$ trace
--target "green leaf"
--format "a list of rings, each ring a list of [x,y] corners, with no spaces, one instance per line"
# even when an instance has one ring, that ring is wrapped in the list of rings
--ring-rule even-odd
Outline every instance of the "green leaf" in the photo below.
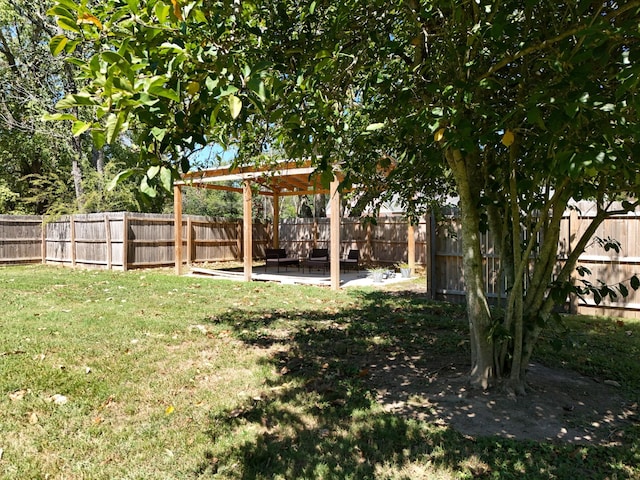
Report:
[[[229,106],[232,118],[235,119],[238,117],[241,111],[242,107],[242,103],[241,99],[234,95],[230,95],[228,98]]]
[[[67,42],[65,49],[68,55],[69,54],[73,54],[75,51],[77,47],[81,42],[79,39],[75,39],[77,40],[72,40]],[[71,63],[75,61],[82,61],[78,59],[72,58],[68,58],[67,61]],[[84,66],[84,61],[82,65]]]
[[[369,124],[366,128],[366,131],[375,131],[384,128],[385,124],[386,123],[371,123],[373,124]]]
[[[75,33],[80,33],[80,30],[77,25],[77,21],[75,19],[71,19],[66,17],[58,17],[57,22],[56,22],[58,26],[62,28],[64,30],[71,31]]]
[[[579,109],[579,105],[575,102],[567,102],[564,106],[564,110],[566,115],[571,118],[574,118],[577,113],[578,113]]]
[[[161,167],[160,165],[154,165],[150,167],[149,167],[146,174],[149,179],[153,179],[160,171]]]
[[[68,20],[75,21],[77,18],[77,6],[73,6],[76,8],[68,8],[62,5],[55,5],[47,11],[47,16],[55,16],[68,19]]]
[[[90,122],[78,121],[80,120],[73,122],[72,129],[72,134],[77,137],[91,128],[92,124]]]
[[[151,133],[155,139],[159,140],[157,141],[162,141],[167,133],[167,129],[165,128],[156,127],[152,128]]]
[[[185,173],[189,171],[190,167],[190,162],[188,157],[187,156],[183,156],[180,162],[181,162],[181,171]]]
[[[158,2],[155,7],[155,13],[158,19],[159,23],[163,24],[164,23],[166,22],[169,17],[170,13],[170,9],[169,5],[167,5],[161,2]],[[137,0],[134,2],[137,4]]]
[[[331,183],[334,179],[334,175],[330,168],[327,165],[327,168],[323,169],[321,173],[321,183],[324,188],[329,188]]]
[[[640,280],[637,275],[633,275],[630,280],[630,285],[634,290],[638,290],[640,287]]]
[[[68,9],[69,10],[75,12],[79,11],[80,6],[77,1],[73,0],[57,0],[57,3],[61,6]]]
[[[618,286],[618,289],[620,293],[623,297],[627,297],[629,295],[629,291],[628,290],[624,284],[620,283]]]
[[[62,35],[57,35],[52,37],[49,43],[49,47],[52,55],[56,56],[63,52],[68,42],[67,36]]]
[[[157,196],[157,192],[155,188],[148,184],[148,180],[146,176],[144,176],[141,181],[140,186],[140,191],[144,194],[152,198],[154,198]]]
[[[161,183],[164,188],[167,192],[171,192],[173,184],[173,175],[171,170],[163,165],[160,170],[160,177]]]
[[[57,114],[44,114],[41,118],[45,121],[60,121],[65,120],[76,121],[77,119],[75,115],[69,114],[55,113]]]
[[[100,149],[105,145],[106,141],[105,132],[101,129],[93,129],[91,132],[92,137],[95,148],[99,150]]]
[[[215,107],[211,112],[210,117],[210,125],[212,128],[216,126],[218,113],[221,107],[221,103],[218,103]]]
[[[240,90],[236,87],[232,85],[227,85],[226,87],[222,88],[221,89],[219,97],[221,98],[226,96],[229,95],[234,94]]]
[[[164,42],[159,48],[163,50],[172,50],[176,52],[177,53],[182,53],[184,52],[184,48],[177,44],[168,42]]]
[[[123,127],[126,114],[125,112],[119,112],[117,115],[113,113],[109,114],[105,123],[106,135],[106,139],[109,144],[114,143],[117,139]]]
[[[167,98],[174,101],[178,103],[180,102],[180,97],[177,92],[173,90],[168,88],[164,88],[163,86],[153,86],[149,89],[148,93],[152,95],[159,97]]]
[[[68,95],[56,104],[56,108],[59,109],[75,108],[79,106],[92,106],[96,105],[95,100],[87,93],[83,92],[78,94]]]
[[[213,78],[209,76],[205,79],[205,84],[208,91],[211,92],[218,86],[219,80],[218,78]]]
[[[132,14],[138,14],[139,12],[139,0],[127,0],[127,4]],[[162,4],[161,2],[158,3]],[[157,10],[157,5],[156,8]]]
[[[113,64],[117,64],[124,63],[128,64],[127,60],[121,55],[118,53],[114,51],[104,51],[106,52],[102,52],[102,58],[109,63]]]
[[[322,50],[321,50],[316,54],[314,58],[317,60],[322,59],[329,58],[333,57],[330,51],[325,49]]]
[[[265,85],[263,80],[259,75],[254,75],[247,84],[247,88],[256,93],[260,100],[264,101],[267,98]]]
[[[602,299],[601,295],[600,294],[597,290],[593,290],[594,302],[595,300],[596,305],[598,305],[601,303]]]
[[[529,123],[539,126],[541,129],[546,130],[546,126],[543,120],[540,110],[536,105],[527,110],[527,118]]]
[[[106,188],[111,191],[115,188],[117,184],[125,180],[135,174],[140,172],[138,169],[128,169],[118,173],[109,183]]]

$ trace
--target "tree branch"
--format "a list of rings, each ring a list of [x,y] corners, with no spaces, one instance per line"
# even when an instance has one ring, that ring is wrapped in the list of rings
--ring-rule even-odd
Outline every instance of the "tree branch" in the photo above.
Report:
[[[509,64],[519,59],[528,55],[547,48],[555,44],[588,28],[590,25],[585,24],[570,29],[553,38],[548,39],[538,44],[533,45],[503,59],[492,67],[478,78],[478,82],[489,77]],[[615,11],[603,16],[602,19],[615,19],[627,11],[634,8],[640,8],[640,0],[637,0],[620,7]]]

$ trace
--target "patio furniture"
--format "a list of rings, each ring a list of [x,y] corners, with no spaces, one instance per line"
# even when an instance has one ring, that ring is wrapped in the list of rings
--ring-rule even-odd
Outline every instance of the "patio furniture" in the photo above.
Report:
[[[359,261],[359,249],[350,249],[346,258],[341,260],[340,263],[341,268],[345,271],[348,269],[353,269],[360,270]]]
[[[265,272],[270,265],[276,265],[278,273],[281,265],[286,268],[293,265],[297,266],[299,270],[300,263],[298,257],[288,257],[285,249],[265,249],[266,256],[265,261]]]
[[[328,270],[330,265],[328,249],[318,249],[314,248],[310,254],[308,258],[303,261],[303,273],[305,265],[309,270],[309,272],[312,268],[321,269],[324,273]]]

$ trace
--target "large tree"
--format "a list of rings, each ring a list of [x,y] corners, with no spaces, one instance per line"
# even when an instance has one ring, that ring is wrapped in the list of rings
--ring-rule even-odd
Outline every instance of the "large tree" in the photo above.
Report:
[[[48,43],[58,27],[46,15],[47,6],[23,0],[0,0],[0,160],[2,181],[13,194],[11,202],[7,202],[3,210],[30,213],[42,213],[56,204],[73,203],[74,191],[70,175],[63,173],[71,170],[74,154],[68,146],[68,140],[73,138],[68,130],[56,125],[43,125],[41,115],[51,108],[51,104],[65,94],[61,83],[67,68],[61,60],[53,60],[48,50]],[[45,198],[45,192],[49,193],[50,199]]]
[[[115,175],[115,171],[135,164],[131,149],[121,143],[97,150],[88,134],[75,134],[63,123],[43,122],[43,115],[53,112],[55,103],[68,93],[78,91],[74,65],[50,54],[49,41],[62,30],[46,12],[54,3],[50,1],[18,0],[0,0],[0,187],[4,193],[0,202],[0,213],[55,214],[83,211],[135,209],[161,210],[163,202],[159,199],[149,199],[130,186],[122,185],[112,192],[106,189],[109,178]]]
[[[552,310],[572,289],[598,296],[615,294],[614,286],[568,283],[578,257],[600,223],[614,212],[613,201],[625,212],[637,206],[639,160],[638,147],[639,0],[625,3],[586,0],[573,2],[368,0],[197,1],[163,0],[93,2],[92,8],[62,0],[50,12],[69,33],[52,39],[52,50],[73,52],[79,42],[90,42],[97,53],[88,61],[76,60],[89,87],[59,103],[60,108],[92,107],[95,121],[74,123],[77,131],[91,130],[97,142],[112,141],[131,122],[142,128],[141,144],[149,166],[143,187],[168,186],[178,170],[190,167],[186,153],[209,142],[238,143],[253,156],[276,144],[293,157],[311,156],[330,179],[332,163],[340,162],[348,181],[382,184],[403,197],[409,209],[454,185],[461,212],[465,286],[472,350],[471,383],[484,388],[499,380],[517,392],[524,393],[526,368],[541,330],[550,322]],[[560,220],[571,199],[595,199],[599,211],[560,270],[555,270]],[[480,235],[489,228],[497,238],[506,295],[501,308],[490,308],[483,275]],[[617,293],[626,293],[625,285],[617,285]]]

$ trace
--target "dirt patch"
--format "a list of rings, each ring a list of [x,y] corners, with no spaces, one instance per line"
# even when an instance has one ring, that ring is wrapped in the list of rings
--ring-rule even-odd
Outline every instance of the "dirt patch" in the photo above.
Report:
[[[616,445],[624,443],[624,428],[640,422],[640,413],[637,404],[625,400],[616,386],[605,383],[603,379],[589,378],[569,370],[553,369],[537,364],[530,365],[527,376],[528,392],[526,396],[514,396],[494,390],[487,392],[468,388],[468,359],[461,355],[455,358],[433,358],[425,351],[414,351],[409,355],[386,356],[372,359],[369,378],[379,401],[387,411],[413,418],[449,426],[469,437],[494,436],[522,440],[562,442],[580,444]]]
[[[378,395],[378,399],[387,411],[408,417],[450,426],[459,432],[470,437],[495,436],[522,440],[545,441],[557,441],[580,444],[620,444],[624,441],[622,429],[638,419],[637,405],[625,402],[615,388],[569,371],[553,370],[540,365],[531,365],[528,375],[529,391],[525,397],[507,395],[497,391],[486,392],[469,389],[465,367],[452,364],[436,371],[421,363],[416,357],[387,360],[382,368],[372,367],[370,379]]]

